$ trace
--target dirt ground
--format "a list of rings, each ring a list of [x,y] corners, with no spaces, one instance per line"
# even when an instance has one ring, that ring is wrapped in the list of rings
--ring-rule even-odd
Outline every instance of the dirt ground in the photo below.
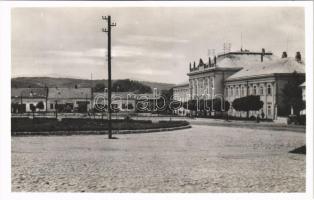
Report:
[[[30,137],[12,137],[12,192],[24,191],[33,192],[305,192],[305,155],[287,153],[305,144],[305,134],[300,132],[261,130],[242,128],[196,125],[190,129],[167,132],[140,134],[118,135],[116,140],[110,140],[105,136],[52,136]]]

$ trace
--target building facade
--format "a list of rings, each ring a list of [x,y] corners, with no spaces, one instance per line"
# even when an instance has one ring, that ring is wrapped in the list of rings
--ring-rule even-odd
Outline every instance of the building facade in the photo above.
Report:
[[[90,88],[49,88],[48,91],[48,95],[47,110],[53,112],[57,111],[62,112],[86,112],[92,108],[92,89]]]
[[[174,88],[173,86],[173,99],[177,101],[186,102],[189,100],[190,100],[190,90],[189,83],[183,83],[185,84],[180,84],[175,86]]]
[[[209,58],[207,63],[204,63],[201,58],[197,66],[194,61],[193,66],[190,62],[190,71],[187,75],[189,76],[189,80],[190,94],[191,99],[211,99],[220,98],[224,96],[225,81],[229,77],[242,69],[251,63],[260,62],[261,59],[268,60],[272,59],[272,53],[260,52],[254,52],[243,51],[239,52],[231,52],[213,57]]]
[[[12,88],[11,91],[11,112],[13,113],[17,113],[32,112],[31,106],[37,107],[35,111],[45,111],[47,108],[47,106],[48,88]],[[36,106],[41,102],[44,105],[41,109]]]
[[[137,96],[133,94],[135,93],[125,92],[112,92],[112,107],[114,111],[119,112],[135,112],[136,104],[136,98]],[[99,111],[108,110],[108,98],[107,93],[101,93],[97,92],[99,93],[93,93],[93,98],[94,102],[93,105],[96,111]]]
[[[180,84],[173,87],[173,100],[183,102],[181,103],[185,103],[189,101],[191,97],[190,96],[190,88],[189,83],[183,83],[185,84]],[[190,112],[189,110],[184,108],[182,104],[180,108],[173,111],[174,114],[177,115],[181,116],[185,116],[190,114]]]
[[[263,48],[261,52],[251,52],[247,50],[243,51],[225,53],[208,59],[206,63],[200,58],[198,65],[194,61],[193,66],[190,62],[190,72],[187,74],[189,78],[189,84],[190,100],[210,99],[221,98],[228,101],[231,106],[228,112],[231,116],[246,117],[247,113],[237,111],[232,108],[232,103],[235,99],[250,95],[258,95],[263,103],[263,108],[259,111],[250,111],[249,116],[255,116],[259,115],[269,119],[277,119],[277,117],[287,115],[284,103],[284,98],[283,89],[288,82],[293,78],[293,74],[296,73],[305,79],[305,66],[298,51],[295,58],[288,57],[285,51],[281,58],[276,57],[270,52],[266,52]],[[180,87],[174,89],[174,94],[181,98]]]
[[[255,95],[260,96],[260,99],[263,103],[263,108],[259,111],[251,111],[248,115],[253,116],[261,115],[266,118],[275,120],[279,116],[287,115],[285,106],[283,102],[284,98],[283,90],[285,86],[293,77],[293,73],[298,73],[301,77],[305,78],[305,67],[303,63],[292,58],[282,58],[266,62],[255,64],[247,67],[236,73],[228,78],[225,83],[225,99],[232,103],[234,99],[250,95]],[[240,112],[235,110],[231,107],[228,113],[233,116],[242,117],[246,117],[246,112]]]

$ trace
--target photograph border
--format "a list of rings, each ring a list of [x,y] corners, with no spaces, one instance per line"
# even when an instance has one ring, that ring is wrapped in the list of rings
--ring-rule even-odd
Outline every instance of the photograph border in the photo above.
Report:
[[[84,199],[88,198],[90,200],[103,198],[110,199],[124,199],[133,200],[150,199],[154,200],[165,199],[245,199],[252,199],[256,200],[261,199],[285,199],[313,199],[313,102],[313,6],[313,2],[305,1],[261,1],[257,2],[249,1],[217,1],[213,2],[197,1],[157,1],[153,2],[149,1],[109,1],[105,2],[95,1],[97,2],[53,1],[48,2],[39,1],[25,2],[20,1],[16,2],[0,2],[0,76],[1,80],[0,89],[1,96],[0,113],[1,124],[0,141],[0,190],[1,194],[0,199],[61,199]],[[306,193],[83,193],[39,193],[11,192],[11,125],[10,118],[11,114],[10,110],[11,92],[11,15],[11,9],[17,7],[115,7],[295,7],[293,6],[303,7],[305,12],[305,37],[306,89],[306,113],[307,117],[306,136],[306,144],[307,148],[306,157]]]

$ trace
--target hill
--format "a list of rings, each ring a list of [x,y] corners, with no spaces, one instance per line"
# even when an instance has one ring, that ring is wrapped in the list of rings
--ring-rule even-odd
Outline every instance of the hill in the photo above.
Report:
[[[98,84],[103,84],[104,82],[107,86],[107,80],[102,79],[100,80],[93,80],[93,81],[86,79],[65,78],[43,77],[19,77],[15,78],[11,78],[11,87],[15,88],[30,87],[58,87],[62,88],[63,87],[67,87],[69,88],[77,86],[78,88],[91,87],[93,84],[93,87]],[[173,87],[175,85],[173,84],[155,82],[141,81],[137,81],[145,86],[149,86],[152,90],[154,88],[158,88],[158,90],[167,90]],[[113,84],[118,81],[122,81],[120,80],[113,80]]]

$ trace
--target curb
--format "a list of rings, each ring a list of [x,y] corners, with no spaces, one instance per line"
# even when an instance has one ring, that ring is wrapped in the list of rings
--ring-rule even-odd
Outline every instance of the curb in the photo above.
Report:
[[[260,124],[246,124],[228,123],[211,123],[203,124],[195,122],[194,121],[194,125],[206,126],[210,126],[227,127],[241,128],[254,129],[265,130],[284,131],[291,131],[303,133],[307,132],[305,127],[296,127],[282,126],[276,125],[272,126]],[[192,123],[193,125],[193,122]]]
[[[32,132],[11,132],[11,136],[58,136],[62,136],[81,135],[104,135],[108,133],[108,130],[102,131],[86,130],[88,131],[52,131]],[[113,130],[113,134],[127,134],[142,133],[146,133],[161,132],[178,130],[187,129],[192,127],[191,125],[187,125],[185,126],[176,127],[164,128],[151,129],[131,130]]]

